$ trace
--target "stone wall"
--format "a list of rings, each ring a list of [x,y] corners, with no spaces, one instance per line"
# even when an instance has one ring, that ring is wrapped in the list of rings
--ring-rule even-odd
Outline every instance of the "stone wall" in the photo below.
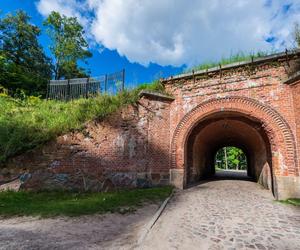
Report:
[[[189,175],[194,179],[204,173],[203,157],[211,157],[206,159],[211,164],[216,148],[227,143],[225,136],[221,141],[214,140],[214,133],[221,135],[224,127],[223,120],[230,119],[229,125],[235,133],[234,143],[241,143],[252,159],[252,171],[257,179],[272,190],[276,198],[300,197],[300,164],[299,160],[300,148],[300,82],[290,80],[299,59],[300,51],[294,53],[277,55],[253,62],[179,76],[167,79],[162,81],[166,89],[174,98],[156,94],[144,92],[137,104],[126,107],[102,121],[89,122],[82,131],[73,132],[62,136],[40,148],[12,159],[7,164],[6,168],[0,171],[0,183],[19,178],[24,189],[53,189],[57,188],[100,191],[121,187],[144,187],[171,184],[181,188],[187,187]],[[202,169],[196,169],[195,159],[200,163]],[[255,140],[250,138],[252,133],[259,135]],[[204,129],[207,124],[211,127],[206,134]],[[265,144],[260,147],[254,146],[257,142]],[[198,154],[192,150],[204,151]],[[195,140],[191,140],[191,135],[195,136]],[[190,141],[198,144],[189,145]],[[208,151],[206,145],[211,146]]]
[[[136,105],[130,105],[102,121],[89,122],[83,130],[63,135],[41,147],[32,151],[9,160],[0,173],[0,182],[4,183],[19,177],[22,182],[22,189],[58,189],[102,191],[119,187],[127,188],[138,187],[144,187],[169,184],[169,172],[168,157],[169,145],[168,141],[169,135],[169,114],[170,98],[162,96],[147,96],[145,93]]]

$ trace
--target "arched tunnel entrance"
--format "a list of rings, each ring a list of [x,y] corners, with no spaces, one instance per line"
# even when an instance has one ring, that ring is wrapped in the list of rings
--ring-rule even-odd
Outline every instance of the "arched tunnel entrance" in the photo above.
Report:
[[[215,175],[215,158],[218,151],[224,147],[236,147],[240,149],[245,153],[247,160],[247,175],[267,188],[272,190],[273,186],[272,173],[272,158],[270,142],[264,130],[261,122],[248,117],[242,113],[227,111],[229,112],[218,112],[211,115],[202,120],[193,128],[188,137],[186,144],[186,181],[187,185],[197,182]]]

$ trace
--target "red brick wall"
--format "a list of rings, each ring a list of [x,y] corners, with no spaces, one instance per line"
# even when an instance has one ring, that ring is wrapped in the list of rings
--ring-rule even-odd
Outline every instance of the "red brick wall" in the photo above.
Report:
[[[115,187],[139,187],[168,184],[169,178],[169,144],[168,140],[169,136],[169,101],[153,98],[141,98],[138,104],[126,107],[102,121],[90,122],[82,132],[75,132],[58,137],[55,141],[50,142],[41,148],[14,158],[8,162],[6,168],[0,171],[0,182],[8,181],[22,174],[23,188],[30,189],[54,189],[58,188],[69,189],[104,190]]]
[[[295,121],[293,107],[292,88],[282,82],[287,79],[285,64],[283,63],[278,65],[263,65],[252,71],[243,67],[235,70],[223,71],[222,76],[217,72],[212,74],[207,77],[202,75],[200,79],[195,78],[195,83],[192,78],[184,80],[180,79],[166,82],[165,86],[168,92],[172,93],[176,98],[171,107],[171,123],[172,131],[174,131],[176,126],[186,113],[199,104],[205,101],[212,99],[233,96],[241,96],[254,99],[271,106],[281,114],[287,121],[290,125],[292,129],[295,129]]]
[[[292,91],[293,97],[293,102],[294,114],[296,125],[296,130],[295,130],[297,142],[297,152],[299,156],[300,154],[300,146],[299,148],[300,142],[300,80],[290,87]],[[298,164],[300,167],[300,157],[298,157]]]
[[[260,122],[267,135],[271,146],[272,168],[274,176],[274,190],[278,193],[285,189],[287,182],[281,181],[280,177],[297,177],[297,185],[291,184],[292,193],[300,194],[299,169],[298,150],[297,145],[299,141],[299,113],[300,99],[298,87],[284,84],[284,81],[288,79],[288,66],[286,62],[280,61],[261,64],[250,69],[250,66],[227,70],[217,71],[211,73],[192,76],[185,78],[178,78],[170,79],[164,82],[167,91],[174,95],[175,101],[171,104],[170,117],[170,125],[171,135],[170,139],[171,151],[171,167],[179,177],[173,183],[178,186],[185,186],[189,173],[187,173],[188,164],[187,159],[187,138],[199,121],[204,121],[207,115],[217,115],[221,112],[228,111],[240,112],[241,116],[249,117]],[[181,177],[182,181],[177,182]]]
[[[137,105],[126,107],[103,121],[96,121],[87,125],[84,131],[71,133],[60,137],[41,148],[10,160],[7,164],[7,168],[0,171],[0,182],[15,177],[22,172],[23,188],[57,188],[102,190],[120,186],[125,187],[148,186],[171,183],[181,187],[185,185],[187,173],[187,164],[186,160],[188,139],[193,130],[194,126],[210,117],[228,112],[235,112],[241,116],[257,123],[266,135],[270,145],[265,145],[271,149],[262,157],[265,161],[269,160],[275,180],[274,185],[277,193],[285,193],[279,197],[300,196],[299,166],[300,120],[300,84],[292,86],[283,83],[288,77],[288,66],[285,61],[276,59],[271,62],[264,63],[254,66],[249,65],[183,78],[176,78],[163,81],[166,89],[174,97],[174,101],[159,97],[142,97]],[[271,171],[261,171],[267,174]],[[196,148],[203,148],[200,144]]]

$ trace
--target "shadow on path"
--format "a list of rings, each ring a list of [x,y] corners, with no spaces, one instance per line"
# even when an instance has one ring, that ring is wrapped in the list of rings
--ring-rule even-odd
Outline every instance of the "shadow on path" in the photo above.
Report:
[[[220,181],[225,180],[242,181],[246,181],[255,182],[255,179],[247,175],[247,171],[239,170],[218,170],[220,171],[216,171],[215,175],[211,176],[199,181],[192,183],[187,186],[187,188],[197,187],[201,188],[202,185],[207,183],[210,182]]]

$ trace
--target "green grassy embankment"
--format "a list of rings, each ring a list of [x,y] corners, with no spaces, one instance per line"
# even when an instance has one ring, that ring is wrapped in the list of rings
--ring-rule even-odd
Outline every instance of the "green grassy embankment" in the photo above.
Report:
[[[115,96],[104,95],[100,95],[94,98],[84,99],[84,98],[67,102],[48,100],[43,100],[37,97],[27,97],[23,99],[16,99],[0,93],[0,165],[4,163],[8,158],[34,148],[62,134],[75,130],[83,128],[85,123],[91,120],[98,119],[100,120],[116,111],[121,107],[126,105],[135,103],[138,99],[139,92],[143,89],[155,91],[164,92],[163,86],[157,81],[152,84],[144,84],[132,90],[123,92]]]

